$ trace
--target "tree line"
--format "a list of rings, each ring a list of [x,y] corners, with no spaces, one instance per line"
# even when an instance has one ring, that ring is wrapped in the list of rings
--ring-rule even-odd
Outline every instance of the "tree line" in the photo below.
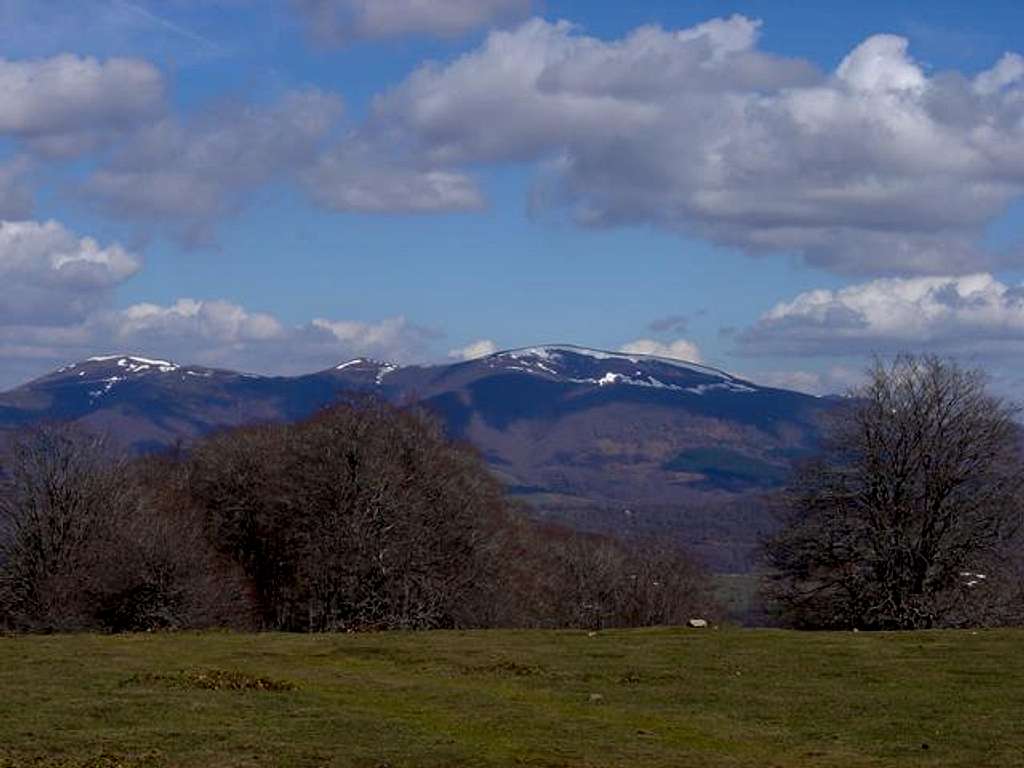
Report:
[[[0,482],[0,627],[14,631],[122,631],[222,627],[312,632],[479,627],[598,627],[676,624],[708,611],[711,601],[706,574],[679,549],[648,541],[623,542],[538,524],[506,499],[502,487],[471,448],[447,441],[437,422],[422,411],[367,400],[339,405],[300,423],[251,426],[213,435],[184,452],[132,460],[116,455],[102,437],[67,427],[44,427],[18,439],[7,453]]]
[[[709,577],[693,558],[664,540],[622,540],[578,533],[535,521],[509,500],[473,449],[447,441],[438,423],[422,411],[365,399],[331,408],[301,423],[245,427],[210,436],[185,452],[133,460],[113,455],[102,438],[65,427],[41,428],[16,441],[0,468],[0,629],[41,631],[98,630],[118,631],[219,626],[310,632],[479,627],[629,627],[676,623],[715,612]],[[797,467],[785,489],[772,499],[780,524],[763,542],[762,601],[777,623],[816,629],[910,629],[1024,624],[1024,465],[1018,408],[989,392],[984,374],[939,357],[902,356],[869,369],[867,382],[828,414],[818,455]]]

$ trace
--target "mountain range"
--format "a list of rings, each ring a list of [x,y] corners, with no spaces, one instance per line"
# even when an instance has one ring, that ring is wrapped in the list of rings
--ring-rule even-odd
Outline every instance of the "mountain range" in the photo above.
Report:
[[[115,441],[136,452],[151,452],[191,441],[216,429],[264,421],[297,420],[353,394],[370,393],[395,403],[417,403],[436,413],[452,437],[474,444],[513,495],[529,505],[535,515],[587,530],[635,534],[671,533],[700,554],[717,571],[742,571],[750,566],[758,535],[772,525],[762,496],[785,479],[794,459],[813,451],[820,435],[820,418],[836,401],[754,384],[707,366],[659,357],[602,351],[569,345],[548,345],[504,351],[474,360],[444,365],[406,367],[361,357],[315,373],[292,377],[260,376],[131,355],[101,356],[72,364],[0,395],[0,435],[45,422],[74,422],[110,434]]]

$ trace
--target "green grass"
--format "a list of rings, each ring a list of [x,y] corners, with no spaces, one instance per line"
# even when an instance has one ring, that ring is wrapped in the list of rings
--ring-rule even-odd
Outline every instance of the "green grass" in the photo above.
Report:
[[[19,637],[0,638],[0,766],[357,766],[361,768],[463,766],[777,767],[782,766],[1024,766],[1024,632],[1001,631],[888,634],[802,634],[773,631],[656,630],[602,632],[456,632],[330,636],[211,634]]]

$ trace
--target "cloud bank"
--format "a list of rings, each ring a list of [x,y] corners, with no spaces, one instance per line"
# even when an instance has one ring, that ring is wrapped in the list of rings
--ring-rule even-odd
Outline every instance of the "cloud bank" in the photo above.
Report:
[[[452,359],[466,361],[481,358],[496,353],[498,348],[495,342],[489,339],[482,339],[470,343],[464,347],[453,349],[448,352],[448,357]]]
[[[1008,351],[1019,346],[1024,339],[1024,287],[1004,284],[989,273],[964,276],[878,279],[836,290],[816,290],[803,293],[770,309],[752,326],[739,335],[740,350],[748,353],[827,356],[880,353],[910,348],[954,352]]]
[[[981,246],[983,230],[1024,192],[1024,59],[1012,52],[973,79],[955,72],[930,74],[910,56],[906,38],[874,35],[850,51],[833,73],[820,72],[806,61],[775,56],[757,48],[760,23],[737,15],[674,32],[651,25],[610,42],[585,35],[570,23],[534,19],[513,30],[492,32],[480,47],[447,64],[427,63],[376,100],[370,128],[414,148],[425,164],[453,170],[513,162],[540,163],[544,169],[535,199],[570,212],[579,223],[592,226],[649,224],[757,253],[798,253],[807,263],[848,274],[961,274],[1004,259]]]
[[[27,150],[43,156],[62,157],[73,156],[102,145],[158,114],[164,108],[165,86],[162,74],[150,63],[140,59],[112,58],[101,62],[94,58],[64,54],[49,58],[15,61],[0,59],[0,91],[4,96],[4,107],[0,112],[0,134],[21,141]]]
[[[0,221],[0,325],[0,389],[6,389],[67,362],[102,353],[135,353],[261,373],[305,373],[360,355],[404,362],[420,358],[438,334],[398,316],[374,322],[319,318],[297,325],[289,325],[272,314],[249,309],[230,301],[181,298],[166,305],[145,302],[118,309],[112,293],[141,269],[141,258],[117,243],[104,244],[73,232],[56,221]]]

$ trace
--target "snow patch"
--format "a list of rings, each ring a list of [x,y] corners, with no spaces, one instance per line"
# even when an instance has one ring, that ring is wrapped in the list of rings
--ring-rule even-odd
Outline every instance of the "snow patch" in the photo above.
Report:
[[[375,378],[375,383],[378,385],[382,384],[385,377],[397,370],[398,370],[399,366],[393,363],[385,363],[380,368]]]
[[[100,389],[88,391],[91,399],[96,399],[110,392],[116,383],[124,380],[124,377],[113,376],[102,380],[104,386]]]
[[[174,372],[180,369],[179,365],[171,361],[147,358],[131,355],[109,355],[88,358],[85,362],[98,362],[103,363],[116,361],[116,365],[130,373],[141,373],[155,368],[162,373]]]
[[[660,356],[606,351],[566,344],[557,344],[520,348],[496,353],[487,358],[491,360],[511,359],[520,361],[532,359],[533,364],[539,367],[539,361],[558,362],[562,360],[562,354],[566,353],[589,357],[595,360],[623,360],[637,365],[645,361],[653,361],[688,371],[716,377],[731,381],[738,381],[735,377],[725,372],[706,365]]]
[[[335,370],[343,370],[349,367],[359,365],[365,362],[362,358],[357,358],[346,362],[345,362],[336,366]]]
[[[537,347],[528,347],[496,353],[486,358],[486,364],[490,367],[508,371],[519,371],[541,376],[551,376],[569,383],[600,386],[627,385],[689,393],[698,396],[717,390],[739,393],[756,392],[755,388],[728,374],[708,366],[651,355],[609,352],[570,345],[548,345]],[[573,376],[565,368],[571,369],[572,361],[569,355],[588,357],[597,361],[627,361],[636,366],[631,374],[609,371],[596,378]],[[643,371],[642,364],[652,362],[712,378],[714,382],[691,386],[684,386],[665,381]]]

